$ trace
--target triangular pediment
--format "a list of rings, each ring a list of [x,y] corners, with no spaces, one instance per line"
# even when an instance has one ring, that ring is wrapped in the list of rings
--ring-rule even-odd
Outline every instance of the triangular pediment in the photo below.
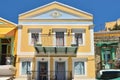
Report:
[[[57,9],[52,9],[54,10],[51,10],[41,14],[37,14],[32,16],[26,17],[26,19],[88,19],[82,16],[79,16],[65,12]]]
[[[21,14],[19,15],[19,19],[93,19],[93,16],[89,13],[85,12],[81,10],[79,10],[70,6],[57,2],[53,2],[51,3],[38,8],[32,10]]]

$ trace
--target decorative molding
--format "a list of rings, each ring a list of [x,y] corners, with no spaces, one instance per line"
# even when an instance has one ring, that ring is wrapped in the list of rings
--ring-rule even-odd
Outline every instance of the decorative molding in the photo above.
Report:
[[[58,4],[71,9],[74,10],[81,12],[84,14],[91,16],[93,16],[93,15],[84,11],[78,9],[65,4],[55,1],[50,3],[49,3],[45,5],[39,7],[28,11],[21,14],[19,14],[19,16],[23,16],[24,15],[37,10],[48,6],[54,4]]]
[[[16,26],[18,25],[14,23],[1,17],[0,18],[1,20],[5,21],[14,25]]]
[[[16,55],[21,56],[29,56],[27,55],[31,56],[35,56],[35,52],[20,52]]]
[[[20,20],[19,25],[88,25],[88,26],[93,24],[93,22],[54,22],[56,21],[52,22],[47,22],[49,21],[44,22],[40,22],[36,21],[37,22],[25,21],[27,22],[23,21],[21,21]]]
[[[57,18],[63,15],[58,11],[55,11],[50,14],[53,18]]]

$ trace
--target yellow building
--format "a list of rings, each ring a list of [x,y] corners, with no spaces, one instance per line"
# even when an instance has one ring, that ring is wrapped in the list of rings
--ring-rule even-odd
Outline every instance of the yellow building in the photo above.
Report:
[[[120,25],[120,19],[115,20],[117,21],[106,22],[105,25],[106,30],[109,31],[109,30],[114,28],[116,25]]]
[[[17,25],[16,24],[9,21],[0,17],[0,65],[15,65],[15,61],[14,63],[16,53],[17,41],[17,30],[16,32],[17,28]]]
[[[17,57],[16,62],[17,72],[16,77],[26,77],[27,73],[31,75],[33,79],[38,80],[42,80],[43,78],[46,80],[69,80],[73,79],[75,80],[86,79],[90,80],[91,79],[95,79],[95,68],[94,47],[94,42],[93,37],[94,39],[93,28],[93,15],[89,13],[83,11],[64,4],[57,2],[53,2],[48,4],[29,11],[21,14],[19,16],[18,37]]]

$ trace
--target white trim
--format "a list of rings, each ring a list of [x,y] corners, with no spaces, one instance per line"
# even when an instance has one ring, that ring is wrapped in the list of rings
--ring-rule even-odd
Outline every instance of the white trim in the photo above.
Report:
[[[14,25],[17,27],[17,24],[14,23],[1,17],[0,18],[1,20],[5,21]]]
[[[48,80],[50,80],[50,75],[49,77],[50,73],[50,57],[36,57],[36,64],[35,71],[37,71],[38,66],[38,62],[48,62],[48,78],[49,76]],[[36,77],[37,79],[37,75],[36,73]],[[45,60],[42,60],[43,59]]]
[[[86,41],[85,36],[85,32],[73,32],[72,35],[73,35],[72,40],[72,44],[76,44],[75,39],[75,33],[81,33],[82,35],[82,44],[79,44],[79,46],[85,46],[85,39]]]
[[[26,75],[22,75],[21,71],[22,69],[22,62],[26,61],[30,61],[31,65],[30,69],[31,68],[32,71],[32,66],[33,62],[32,64],[32,58],[20,58],[20,63],[19,68],[20,66],[19,71],[19,76],[28,76]]]
[[[53,32],[54,36],[53,37],[53,46],[56,46],[56,32]],[[67,32],[64,32],[64,46],[66,46],[66,38]],[[62,31],[61,30],[61,32],[62,32]]]
[[[36,53],[34,52],[21,52],[16,55],[21,56],[26,56],[30,55],[31,56],[35,56]],[[77,52],[76,55],[79,56],[86,56],[95,55],[91,52]]]
[[[53,46],[56,46],[56,34],[57,33],[53,32],[53,36],[54,34],[53,39]]]
[[[21,28],[18,28],[18,39],[17,44],[18,42],[17,49],[17,55],[20,54],[21,44],[21,39],[22,35],[21,34]]]
[[[85,26],[94,25],[90,23],[88,24],[64,24],[60,23],[62,24],[18,24],[20,25],[76,25]],[[27,27],[28,26],[26,26],[26,27]],[[29,27],[30,27],[31,26],[29,26]]]
[[[35,32],[29,32],[28,35],[28,40],[29,44],[28,42],[29,46],[33,46],[35,45],[31,43],[32,39],[31,41],[31,34]],[[37,43],[41,44],[41,32],[37,32],[39,37],[38,36],[39,39]]]
[[[92,29],[90,29],[90,35],[91,47],[90,45],[91,49],[91,54],[94,55],[95,54],[94,51],[94,30]]]
[[[77,52],[76,55],[79,56],[92,56],[90,55],[94,56],[95,55],[91,52]]]
[[[85,33],[86,32],[82,33],[83,39],[83,46],[85,46],[85,42],[86,40],[85,35],[86,37]]]
[[[66,37],[67,33],[68,32],[64,32],[64,46],[68,45],[67,44],[66,40],[67,38],[66,39],[67,35]]]
[[[21,56],[29,56],[27,55],[31,56],[35,56],[36,53],[34,52],[20,52],[16,55]]]
[[[39,7],[28,11],[20,14],[18,15],[20,16],[24,15],[37,10],[48,6],[54,4],[58,4],[64,6],[68,8],[70,8],[77,11],[84,13],[88,15],[93,16],[92,14],[86,12],[73,7],[67,5],[56,1],[49,3],[45,5]]]
[[[39,25],[44,24],[48,25],[51,24],[63,24],[61,25],[67,24],[71,25],[72,24],[81,24],[79,25],[86,24],[93,25],[93,22],[89,21],[91,22],[75,22],[77,21],[69,22],[70,21],[62,22],[61,21],[57,22],[56,21],[50,22],[46,20],[47,21],[42,22],[38,21],[33,22],[29,21],[19,21],[18,25],[19,24],[26,24],[24,25],[28,24],[32,25],[41,24]],[[32,19],[32,21],[33,21],[33,20]]]
[[[28,35],[28,44],[31,46],[33,46],[33,44],[31,44],[31,32],[29,32]]]
[[[76,44],[75,39],[75,33],[72,33],[72,40],[71,44]]]
[[[87,76],[87,57],[86,59],[86,60],[85,60],[81,58],[72,58],[72,75],[73,79],[75,77],[82,77],[80,76],[84,77],[82,76]],[[85,70],[85,74],[83,75],[74,75],[74,63],[76,62],[79,61],[84,62]]]
[[[55,67],[55,62],[65,62],[65,70],[68,71],[68,57],[53,57],[53,71],[55,71],[56,67],[55,69],[56,65]],[[68,73],[66,73],[66,80],[67,80]],[[61,59],[61,60],[60,61],[60,59]],[[54,74],[55,76],[55,73]]]

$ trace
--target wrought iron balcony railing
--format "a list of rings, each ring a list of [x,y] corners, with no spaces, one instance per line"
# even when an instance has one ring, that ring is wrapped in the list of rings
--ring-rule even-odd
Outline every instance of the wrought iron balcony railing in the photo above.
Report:
[[[32,79],[37,80],[72,80],[72,71],[28,71],[27,74],[27,80],[34,80]]]
[[[0,53],[0,57],[1,55],[0,60],[0,65],[7,65],[7,64],[11,65],[15,65],[15,62],[16,56],[9,54],[4,53]]]
[[[58,53],[56,54],[63,53],[67,53],[65,54],[69,53],[73,53],[72,54],[77,52],[77,47],[78,49],[77,43],[75,43],[75,37],[73,35],[69,35],[59,36],[59,37],[55,35],[41,35],[40,38],[35,40],[35,42],[34,46],[38,54],[41,53],[47,53],[45,54],[50,53],[56,53],[54,54]]]

